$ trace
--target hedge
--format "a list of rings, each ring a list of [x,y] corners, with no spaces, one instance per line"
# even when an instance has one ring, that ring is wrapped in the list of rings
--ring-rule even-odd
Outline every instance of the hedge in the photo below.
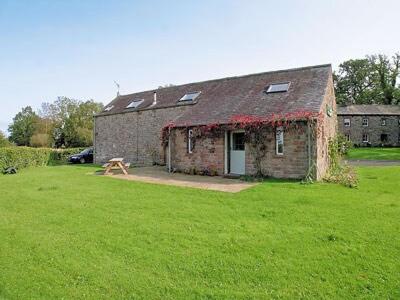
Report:
[[[30,167],[53,165],[65,163],[67,162],[67,158],[71,155],[81,152],[83,148],[58,149],[44,148],[18,147],[7,147],[5,148],[0,148],[0,172],[9,167],[15,167],[19,169]]]

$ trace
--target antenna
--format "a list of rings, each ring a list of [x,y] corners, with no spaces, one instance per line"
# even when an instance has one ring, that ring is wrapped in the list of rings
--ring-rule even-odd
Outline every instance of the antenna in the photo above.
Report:
[[[114,82],[117,87],[117,96],[121,95],[120,94],[120,86],[114,79]]]

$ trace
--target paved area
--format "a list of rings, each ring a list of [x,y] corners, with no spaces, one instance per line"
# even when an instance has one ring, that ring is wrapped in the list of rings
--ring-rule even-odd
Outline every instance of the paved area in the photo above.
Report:
[[[353,166],[400,166],[400,160],[346,160],[347,163]]]
[[[121,174],[121,171],[113,170],[114,174],[110,175],[106,175],[114,178],[151,183],[176,186],[197,188],[201,189],[235,193],[259,184],[257,183],[250,183],[242,181],[238,179],[229,179],[218,176],[210,177],[211,176],[189,175],[178,173],[170,173],[166,172],[165,167],[157,167],[142,167],[129,169],[129,174],[127,175]],[[102,175],[104,173],[98,173]]]

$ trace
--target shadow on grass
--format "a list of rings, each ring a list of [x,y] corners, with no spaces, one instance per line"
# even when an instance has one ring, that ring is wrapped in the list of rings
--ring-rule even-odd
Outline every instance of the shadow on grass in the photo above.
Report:
[[[61,166],[72,167],[89,168],[101,168],[101,165],[90,163],[85,164],[73,163],[65,163],[55,162],[51,162],[46,166],[53,167],[57,167]]]

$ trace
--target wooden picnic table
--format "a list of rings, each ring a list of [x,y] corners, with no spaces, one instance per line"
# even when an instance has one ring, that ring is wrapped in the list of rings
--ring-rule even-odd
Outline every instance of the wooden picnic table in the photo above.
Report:
[[[123,164],[123,158],[111,158],[108,163],[104,165],[105,169],[104,175],[108,175],[108,174],[112,173],[112,168],[120,168],[125,175],[129,175],[127,171],[130,165],[129,163],[125,164],[124,162]]]

